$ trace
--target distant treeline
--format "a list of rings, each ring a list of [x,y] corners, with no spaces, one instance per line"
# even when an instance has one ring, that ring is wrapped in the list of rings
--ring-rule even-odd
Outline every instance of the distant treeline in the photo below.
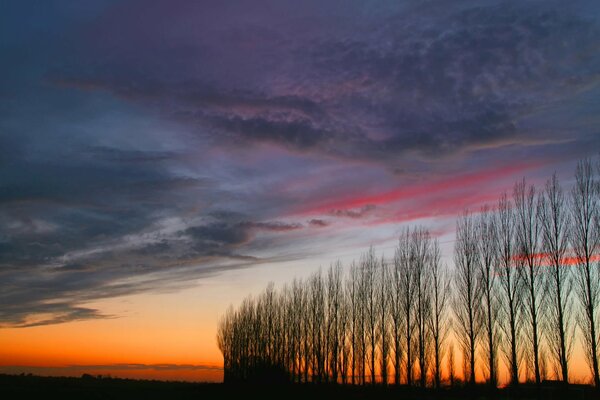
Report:
[[[450,270],[441,263],[439,242],[422,226],[402,231],[392,261],[379,257],[372,248],[349,266],[347,274],[339,261],[324,273],[320,271],[304,280],[297,279],[277,291],[271,283],[260,296],[246,298],[237,309],[230,308],[220,321],[217,337],[224,359],[224,382],[251,381],[311,382],[352,384],[391,383],[422,387],[452,385],[458,380],[454,342],[462,354],[461,377],[474,385],[476,368],[480,368],[487,383],[497,387],[499,362],[506,364],[511,385],[528,380],[538,384],[547,378],[569,382],[570,359],[574,346],[581,344],[596,387],[600,387],[598,359],[600,296],[600,163],[585,160],[578,163],[571,191],[564,192],[555,174],[540,189],[521,181],[515,184],[511,195],[503,194],[494,206],[482,208],[478,213],[464,213],[458,218],[454,251],[454,268]]]

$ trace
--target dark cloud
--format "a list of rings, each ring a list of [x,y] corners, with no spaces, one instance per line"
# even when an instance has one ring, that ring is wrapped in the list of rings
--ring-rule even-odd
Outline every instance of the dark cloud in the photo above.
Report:
[[[330,225],[330,223],[324,220],[320,219],[312,219],[308,221],[309,225],[313,227],[317,227],[320,228],[325,227]]]
[[[258,55],[263,50],[276,60],[290,60],[282,66],[261,70],[262,59],[239,49],[239,41],[223,41],[218,51],[212,42],[203,42],[201,31],[211,38],[213,33],[200,27],[196,34],[203,45],[176,57],[193,60],[197,55],[210,72],[221,60],[215,55],[226,49],[239,56],[255,78],[231,87],[231,77],[217,75],[210,81],[202,81],[184,72],[181,82],[163,74],[162,62],[145,64],[146,75],[127,75],[130,65],[104,65],[97,74],[84,78],[63,74],[62,84],[82,87],[103,88],[134,101],[152,103],[170,115],[205,132],[218,133],[215,137],[231,138],[227,146],[239,146],[239,140],[274,143],[291,149],[383,162],[397,167],[399,155],[431,158],[521,143],[547,143],[552,137],[540,137],[519,129],[519,119],[548,103],[568,98],[594,82],[600,67],[600,59],[594,51],[599,31],[595,21],[551,4],[512,4],[442,7],[443,13],[417,7],[388,12],[390,17],[341,15],[338,30],[328,27],[317,10],[308,5],[306,12],[315,14],[304,19],[314,23],[314,29],[307,35],[291,31],[299,25],[293,17],[267,32],[243,19],[235,27],[223,26],[223,35],[243,31],[245,36],[255,36]],[[149,10],[147,18],[162,9]],[[168,54],[173,49],[160,47]]]
[[[299,223],[288,223],[277,221],[270,221],[266,222],[242,222],[239,226],[246,228],[262,230],[277,232],[283,232],[301,229],[303,225]]]
[[[215,223],[207,225],[191,227],[186,230],[185,234],[190,236],[196,242],[202,244],[211,243],[220,246],[236,245],[246,242],[249,238],[247,230],[237,224],[233,226],[225,223]]]
[[[129,295],[148,291],[159,292],[170,292],[191,286],[190,279],[214,275],[229,270],[249,267],[257,264],[270,262],[270,260],[261,260],[250,256],[230,257],[226,263],[222,255],[215,259],[215,256],[196,257],[192,260],[179,259],[169,263],[162,259],[152,261],[124,252],[117,259],[103,253],[100,262],[84,269],[54,268],[23,268],[19,270],[3,271],[0,276],[3,280],[3,290],[0,296],[0,301],[3,305],[0,315],[0,327],[27,327],[62,323],[86,319],[102,319],[119,317],[112,315],[107,315],[99,310],[81,305],[100,299]],[[129,257],[131,261],[124,261],[120,257]],[[136,277],[135,281],[131,281],[130,277]],[[191,260],[198,265],[191,265]]]
[[[110,317],[94,309],[76,306],[75,305],[63,303],[64,304],[53,304],[47,307],[39,307],[35,308],[29,307],[21,313],[15,313],[10,310],[4,310],[0,318],[4,323],[0,323],[0,327],[5,326],[14,328],[31,327],[63,323],[89,319],[104,319]],[[44,312],[52,316],[49,318],[34,319],[29,321],[25,318],[39,314],[44,314]]]
[[[363,218],[376,209],[376,206],[372,204],[368,204],[356,209],[346,209],[342,210],[342,209],[331,210],[329,214],[333,216],[339,217],[352,218],[356,219],[359,218]]]
[[[244,214],[220,210],[210,214],[209,221],[167,233],[142,234],[125,240],[111,239],[87,249],[83,240],[72,247],[59,246],[53,251],[46,246],[47,237],[39,237],[40,245],[26,247],[26,241],[13,240],[22,247],[15,248],[3,243],[3,259],[7,265],[0,271],[3,289],[0,295],[0,301],[3,305],[0,315],[0,326],[25,327],[60,323],[92,318],[113,318],[97,310],[81,305],[93,300],[137,293],[147,291],[167,291],[176,290],[190,284],[190,278],[208,276],[225,271],[274,261],[243,253],[252,249],[250,245],[258,232],[265,231],[279,233],[302,228],[302,224],[286,223],[278,221],[252,222]],[[263,238],[262,245],[268,247],[270,242]]]
[[[116,163],[123,164],[156,163],[173,160],[179,156],[178,154],[173,152],[157,151],[123,150],[123,149],[98,146],[89,148],[87,153],[92,157],[100,161],[104,161],[113,165]]]
[[[327,139],[328,133],[316,127],[308,120],[279,121],[265,118],[243,118],[235,116],[226,119],[222,118],[214,118],[210,121],[213,126],[222,129],[230,134],[234,134],[244,139],[261,142],[262,141],[276,143],[297,150],[306,150],[317,147]]]

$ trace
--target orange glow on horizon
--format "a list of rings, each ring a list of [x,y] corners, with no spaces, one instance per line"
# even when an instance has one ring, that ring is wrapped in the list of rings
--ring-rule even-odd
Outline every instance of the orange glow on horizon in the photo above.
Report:
[[[0,338],[3,345],[0,349],[0,373],[30,373],[49,376],[80,376],[84,373],[122,378],[219,382],[223,380],[222,358],[214,340],[204,343],[202,338],[214,338],[214,332],[171,332],[172,337],[181,337],[180,341],[164,340],[169,330],[142,335],[133,328],[130,335],[112,325],[119,319],[109,320],[85,321],[36,327],[4,329],[0,331]],[[575,351],[570,362],[570,377],[572,383],[589,383],[590,373],[582,353],[579,338],[576,338]],[[457,378],[462,378],[462,359],[458,345],[455,344],[455,365]],[[499,378],[500,385],[506,384],[508,377],[507,368],[500,361]],[[478,382],[484,382],[483,361],[478,357],[476,375]],[[443,376],[446,380],[448,374],[446,360],[443,361]],[[549,378],[554,377],[549,358]],[[525,379],[525,367],[523,363],[521,379]],[[142,364],[139,368],[135,365],[131,368],[126,365]]]
[[[22,328],[0,328],[0,373],[34,373],[42,375],[79,376],[84,373],[134,378],[200,381],[222,381],[222,357],[216,345],[216,322],[219,311],[218,306],[199,310],[177,307],[182,302],[195,304],[204,303],[209,305],[213,302],[210,298],[202,300],[189,297],[198,296],[197,291],[189,290],[171,294],[139,295],[116,299],[109,299],[94,305],[108,315],[116,315],[116,318],[96,319]],[[134,368],[119,368],[119,365],[140,364]]]

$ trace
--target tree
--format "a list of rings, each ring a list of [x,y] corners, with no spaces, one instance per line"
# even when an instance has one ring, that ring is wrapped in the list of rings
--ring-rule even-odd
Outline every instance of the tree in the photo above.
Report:
[[[498,277],[501,289],[502,319],[501,327],[505,333],[504,351],[507,361],[511,384],[516,386],[519,382],[520,350],[522,304],[522,289],[523,281],[515,262],[515,214],[511,203],[506,193],[503,193],[499,199],[495,222],[498,241]]]
[[[481,280],[482,298],[482,320],[485,333],[483,336],[484,346],[484,356],[487,361],[486,366],[490,386],[497,388],[498,360],[497,356],[500,340],[499,323],[500,303],[498,297],[497,278],[498,260],[498,237],[494,218],[487,206],[481,210],[477,222],[477,253],[479,257],[477,264],[479,268],[479,275]]]
[[[231,375],[233,366],[233,342],[234,338],[233,333],[233,327],[235,315],[232,305],[230,306],[220,320],[218,324],[217,337],[217,345],[223,355],[224,361],[224,381],[226,383],[232,379]]]
[[[550,297],[548,319],[549,327],[547,334],[550,352],[558,371],[560,371],[560,378],[563,382],[568,383],[568,363],[571,353],[574,334],[572,321],[573,305],[571,300],[572,282],[572,275],[570,270],[565,267],[565,259],[568,248],[568,232],[569,222],[564,194],[555,173],[551,179],[546,182],[545,189],[541,197],[539,219],[541,226],[543,253],[550,270],[548,282]]]
[[[399,275],[399,282],[401,297],[400,301],[404,321],[403,322],[404,331],[402,337],[406,356],[405,358],[406,384],[410,387],[413,383],[413,371],[414,359],[413,346],[415,326],[415,316],[414,303],[416,295],[414,271],[412,267],[411,232],[407,227],[400,235],[394,258],[395,269]]]
[[[379,265],[379,271],[377,283],[378,299],[378,322],[379,350],[380,368],[381,382],[384,386],[388,384],[388,370],[390,347],[390,331],[389,327],[390,313],[390,301],[391,297],[389,279],[389,267],[382,256]]]
[[[368,252],[361,257],[362,277],[362,284],[364,296],[366,332],[367,356],[369,363],[370,380],[371,384],[376,384],[377,345],[379,340],[378,329],[378,321],[377,280],[378,261],[372,246]]]
[[[405,293],[404,276],[405,272],[400,247],[403,243],[402,238],[404,234],[402,234],[397,248],[395,252],[390,279],[390,298],[391,324],[391,332],[393,343],[393,352],[394,384],[399,385],[401,381],[401,374],[403,358],[403,353],[402,336],[405,332],[405,324],[409,318],[405,318],[405,304],[409,303],[405,298]]]
[[[362,309],[360,290],[360,267],[353,262],[350,268],[350,275],[349,279],[346,283],[346,290],[348,299],[350,335],[351,359],[351,382],[354,386],[356,382],[357,372],[360,368],[360,360],[365,359],[362,357],[363,351],[362,342],[361,338],[363,334]]]
[[[594,178],[591,160],[583,160],[577,166],[575,176],[575,184],[572,189],[571,216],[572,220],[571,243],[577,262],[576,279],[577,296],[583,310],[577,319],[583,335],[583,341],[586,357],[591,370],[595,386],[600,388],[600,374],[598,362],[598,347],[600,327],[598,327],[600,303],[600,275],[598,261],[598,254],[600,245],[599,212],[600,203],[598,183]]]
[[[348,297],[345,288],[343,281],[341,287],[340,312],[340,320],[339,333],[340,357],[339,365],[342,384],[348,384],[349,367],[351,359],[351,344],[349,340],[350,320],[350,310]]]
[[[514,185],[514,196],[516,219],[517,255],[518,267],[521,273],[524,284],[525,315],[528,322],[528,328],[526,332],[526,337],[529,341],[528,354],[528,359],[533,368],[536,385],[541,384],[540,363],[540,349],[541,345],[540,328],[540,320],[544,302],[544,277],[542,268],[540,264],[540,227],[538,215],[538,202],[535,187],[527,185],[525,179]]]
[[[304,353],[302,345],[303,341],[302,328],[302,318],[305,314],[305,294],[303,282],[297,279],[294,279],[291,290],[292,292],[291,321],[292,326],[291,349],[293,357],[292,372],[292,377],[295,377],[296,382],[301,382],[303,365],[302,362]]]
[[[427,377],[429,366],[431,335],[429,322],[431,317],[430,288],[430,263],[431,239],[428,231],[421,226],[413,230],[411,237],[411,252],[412,268],[414,272],[415,302],[416,309],[415,318],[417,333],[416,339],[417,343],[419,375],[419,382],[421,387],[425,387],[427,382]]]
[[[342,285],[342,267],[339,261],[332,265],[328,271],[327,278],[327,332],[326,336],[329,347],[327,352],[328,366],[329,371],[328,375],[334,384],[338,382],[341,353],[343,347],[342,340],[343,340],[341,318],[343,296]]]
[[[311,329],[310,338],[312,352],[311,357],[312,364],[311,369],[313,376],[312,380],[316,382],[321,383],[326,381],[325,374],[325,354],[326,350],[325,325],[325,297],[324,284],[321,271],[319,269],[318,273],[313,274],[309,279],[309,297],[308,306],[310,325]]]
[[[447,269],[443,267],[440,261],[440,251],[438,242],[436,239],[432,244],[429,261],[430,264],[429,269],[431,276],[430,280],[431,288],[431,316],[429,321],[432,340],[433,372],[433,380],[436,388],[441,387],[442,364],[442,360],[445,354],[445,343],[449,332],[447,314],[446,310],[450,294],[450,281]]]
[[[454,287],[455,291],[454,304],[454,311],[456,318],[456,332],[463,354],[463,359],[465,367],[464,376],[471,384],[475,385],[476,346],[481,332],[481,312],[480,307],[482,290],[479,283],[478,252],[475,221],[471,214],[467,212],[458,219],[456,230],[456,238],[454,254],[455,266]]]

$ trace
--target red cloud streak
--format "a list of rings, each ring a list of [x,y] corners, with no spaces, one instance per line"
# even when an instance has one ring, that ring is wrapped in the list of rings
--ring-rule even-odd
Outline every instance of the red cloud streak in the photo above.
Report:
[[[538,167],[540,163],[536,163],[530,162],[510,165],[447,178],[431,182],[409,186],[380,193],[356,196],[347,196],[336,199],[329,199],[320,204],[301,211],[297,214],[304,215],[321,215],[329,213],[333,210],[346,210],[355,209],[369,205],[382,205],[423,196],[431,196],[437,194],[438,196],[442,193],[446,196],[452,196],[444,192],[450,192],[454,190],[493,182],[503,178],[514,176],[524,171]]]
[[[552,266],[554,263],[549,253],[537,253],[533,255],[533,258],[537,260],[541,266]],[[578,265],[584,263],[581,259],[573,255],[569,255],[562,258],[560,264],[564,266],[573,266]],[[522,263],[526,261],[526,257],[521,255],[515,255],[513,258],[514,261]],[[596,262],[600,261],[600,255],[592,255],[590,259],[591,262]]]

